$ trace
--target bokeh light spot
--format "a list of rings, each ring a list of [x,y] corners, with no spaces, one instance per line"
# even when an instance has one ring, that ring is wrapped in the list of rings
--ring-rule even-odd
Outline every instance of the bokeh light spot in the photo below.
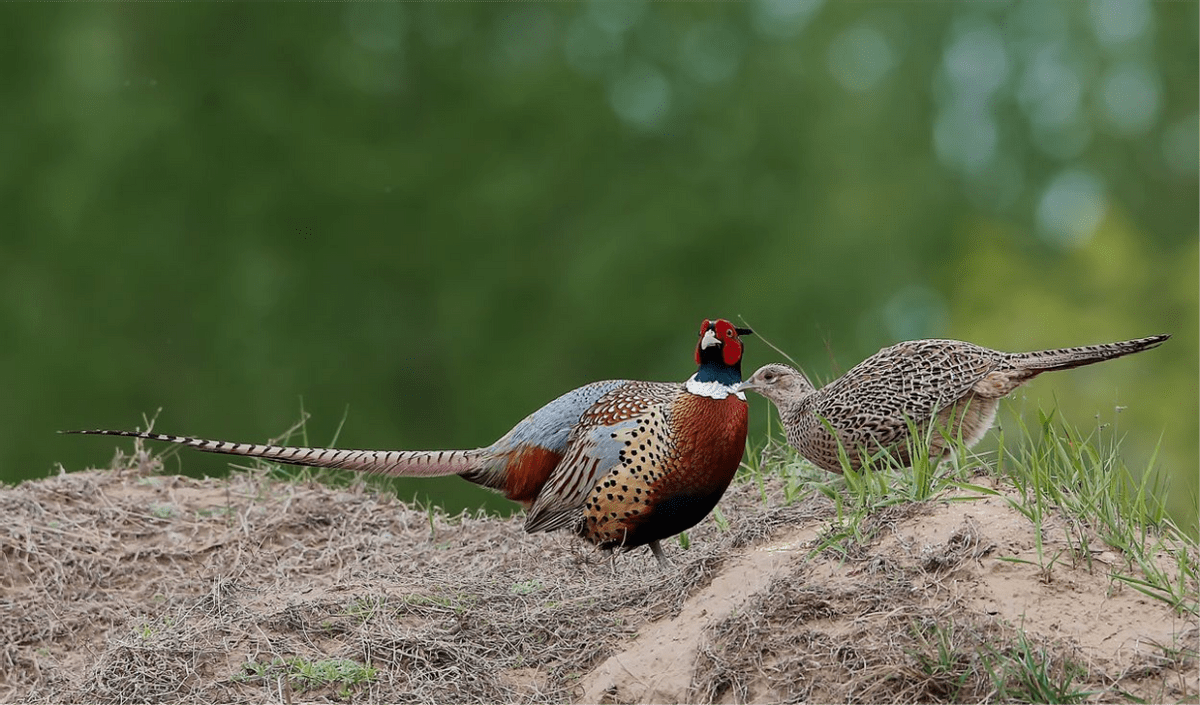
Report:
[[[953,38],[943,55],[943,70],[952,83],[955,91],[964,99],[983,103],[1003,84],[1009,74],[1009,62],[1003,39],[996,27],[989,22],[974,19],[957,24],[953,32]]]
[[[1103,220],[1106,209],[1106,201],[1103,186],[1097,177],[1089,171],[1078,169],[1070,169],[1059,174],[1049,183],[1042,196],[1037,211],[1037,220],[1041,236],[1047,241],[1060,246],[1072,246],[1081,244],[1090,239]]]
[[[805,27],[824,3],[824,0],[754,0],[754,20],[756,28],[764,35],[781,38],[795,36]]]
[[[636,24],[645,12],[645,0],[591,0],[588,5],[588,13],[597,26],[612,35],[622,34]]]
[[[714,83],[726,80],[733,76],[737,69],[742,51],[741,39],[727,23],[710,22],[697,25],[688,30],[680,44],[680,61],[685,71],[695,80],[705,83]]]
[[[874,87],[895,65],[895,56],[886,38],[874,28],[864,25],[858,25],[848,29],[837,36],[831,44],[828,59],[830,72],[846,89],[858,92],[866,91]]]
[[[997,150],[998,130],[994,119],[989,110],[978,104],[964,103],[954,103],[943,108],[934,122],[934,145],[938,156],[942,163],[963,173],[978,173],[989,165],[994,158]]]
[[[1028,62],[1017,87],[1017,99],[1031,122],[1047,127],[1067,124],[1075,120],[1080,112],[1083,94],[1083,84],[1076,69],[1069,64],[1062,44],[1054,43],[1043,47],[1035,52]]]
[[[1131,61],[1118,64],[1105,75],[1102,82],[1102,102],[1105,116],[1108,122],[1117,132],[1129,136],[1141,135],[1148,131],[1157,120],[1160,107],[1160,91],[1158,79],[1144,63]]]
[[[657,68],[644,62],[637,62],[613,82],[610,88],[610,100],[614,111],[624,122],[644,129],[653,128],[664,120],[669,110],[671,99],[671,90],[669,82]]]
[[[1119,44],[1138,38],[1148,31],[1151,21],[1151,9],[1148,0],[1092,0],[1089,7],[1093,28],[1098,39],[1104,44]]]

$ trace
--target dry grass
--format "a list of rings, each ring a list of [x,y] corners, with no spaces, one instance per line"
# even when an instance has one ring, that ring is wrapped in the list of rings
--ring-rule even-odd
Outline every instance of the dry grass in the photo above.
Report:
[[[361,484],[340,489],[312,482],[283,482],[259,471],[206,480],[160,475],[159,461],[140,451],[115,459],[113,470],[65,474],[0,490],[0,564],[0,701],[51,702],[571,702],[586,698],[633,702],[656,697],[695,701],[981,702],[1022,699],[1022,675],[1041,670],[1066,701],[1123,699],[1127,694],[1154,701],[1196,699],[1195,626],[1155,600],[1141,601],[1148,614],[1172,622],[1156,646],[1141,642],[1118,659],[983,609],[964,587],[995,572],[1014,580],[1035,569],[994,559],[1020,550],[1009,535],[996,535],[989,513],[962,514],[962,504],[936,502],[896,505],[871,514],[853,541],[825,541],[837,522],[835,505],[819,492],[787,505],[781,480],[735,485],[721,505],[728,530],[709,519],[690,533],[690,550],[668,547],[676,568],[664,572],[643,550],[609,559],[567,535],[525,535],[519,517],[447,516],[404,504]],[[648,691],[644,673],[596,681],[596,674],[645,641],[671,639],[682,665]],[[1072,580],[1080,591],[1096,589],[1063,566],[1055,590]],[[1096,576],[1118,599],[1137,595]],[[1033,667],[1012,668],[1027,656]]]

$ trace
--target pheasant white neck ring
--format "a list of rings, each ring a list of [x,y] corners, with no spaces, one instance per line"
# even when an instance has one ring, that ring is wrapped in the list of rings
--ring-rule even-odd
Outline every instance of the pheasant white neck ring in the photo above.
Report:
[[[715,380],[702,382],[698,380],[699,372],[688,379],[685,384],[686,390],[692,394],[718,400],[726,399],[731,393],[739,399],[745,401],[747,396],[737,388],[740,384],[729,385]]]

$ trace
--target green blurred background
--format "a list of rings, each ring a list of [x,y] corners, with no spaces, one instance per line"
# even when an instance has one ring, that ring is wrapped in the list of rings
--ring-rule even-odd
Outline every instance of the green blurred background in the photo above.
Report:
[[[824,381],[892,341],[951,336],[1010,351],[1083,344],[1171,332],[1175,339],[1152,353],[1037,379],[1009,406],[1027,416],[1056,407],[1078,426],[1114,425],[1130,465],[1144,469],[1161,438],[1157,464],[1172,475],[1171,509],[1193,525],[1197,500],[1198,231],[1197,4],[1149,1],[924,3],[769,0],[722,4],[623,2],[570,3],[28,4],[0,6],[0,391],[0,478],[8,482],[107,463],[113,441],[56,436],[58,428],[134,428],[161,406],[157,431],[262,442],[310,411],[309,441],[327,444],[348,407],[339,445],[374,448],[463,448],[488,444],[544,401],[603,377],[682,380],[691,373],[695,333],[703,317],[742,319]],[[454,477],[400,486],[451,508],[513,506]],[[180,463],[188,474],[221,474],[227,459],[188,453]],[[749,339],[745,372],[780,357],[758,339]],[[752,438],[760,442],[773,411],[754,397]]]

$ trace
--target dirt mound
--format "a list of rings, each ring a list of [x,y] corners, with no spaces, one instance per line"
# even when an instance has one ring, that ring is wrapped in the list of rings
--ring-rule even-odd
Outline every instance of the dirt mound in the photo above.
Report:
[[[1062,699],[1194,701],[1199,693],[1194,620],[1110,577],[1108,567],[1121,558],[1094,538],[1090,555],[1061,556],[1044,530],[1040,548],[1030,523],[999,495],[960,502],[961,496],[879,510],[846,537],[835,504],[819,492],[789,506],[775,483],[735,485],[721,504],[722,518],[707,520],[690,533],[690,550],[667,547],[675,569],[662,571],[645,550],[609,559],[567,535],[525,535],[519,518],[452,517],[413,507],[359,485],[347,488],[275,480],[262,471],[206,480],[160,475],[154,459],[138,454],[128,470],[75,472],[0,490],[0,509],[7,520],[0,534],[0,701],[171,702],[295,701],[498,702],[989,701],[1056,687]],[[1040,674],[1044,683],[1020,683],[1029,673]]]

